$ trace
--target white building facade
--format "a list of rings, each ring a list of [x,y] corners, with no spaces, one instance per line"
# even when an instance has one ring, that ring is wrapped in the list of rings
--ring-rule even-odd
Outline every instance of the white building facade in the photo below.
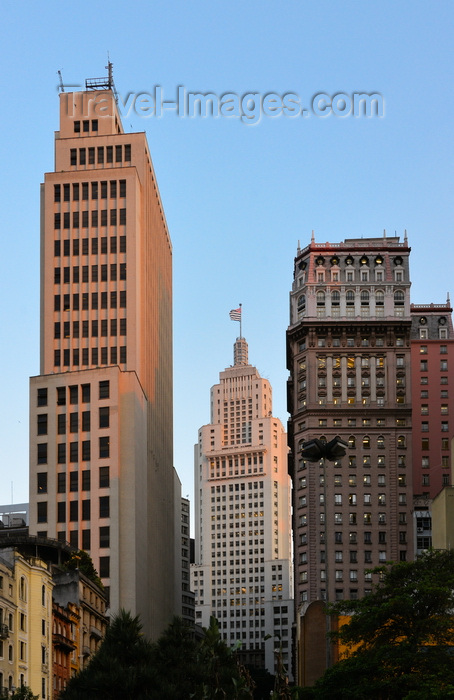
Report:
[[[211,423],[199,429],[198,443],[195,447],[195,563],[190,573],[196,604],[196,623],[208,627],[211,614],[217,618],[223,639],[231,646],[238,646],[243,663],[265,668],[274,674],[276,649],[281,648],[286,668],[291,660],[291,631],[293,620],[291,543],[291,486],[287,468],[287,451],[286,434],[280,421],[272,415],[272,390],[268,381],[261,378],[256,368],[248,364],[248,347],[244,338],[237,338],[234,348],[234,365],[220,373],[220,382],[211,388]]]

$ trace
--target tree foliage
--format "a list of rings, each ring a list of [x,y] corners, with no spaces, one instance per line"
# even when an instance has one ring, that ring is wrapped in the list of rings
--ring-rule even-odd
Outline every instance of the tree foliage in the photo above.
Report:
[[[16,689],[11,696],[8,691],[0,691],[0,700],[38,700],[40,695],[34,695],[30,687],[26,686],[22,686]]]
[[[350,621],[341,627],[335,635],[349,650],[349,656],[329,669],[315,686],[313,698],[370,700],[376,698],[383,700],[424,700],[454,697],[454,551],[430,551],[413,562],[402,562],[382,569],[382,579],[371,594],[359,600],[339,602],[330,607],[333,615],[351,615]]]
[[[248,674],[239,666],[235,654],[222,640],[214,617],[202,639],[195,641],[192,630],[177,617],[154,645],[142,635],[140,621],[123,610],[114,619],[99,650],[92,658],[88,666],[70,681],[65,692],[61,696],[61,700],[146,700],[151,699],[170,700],[249,700],[252,696]]]
[[[78,550],[73,552],[68,560],[61,568],[65,571],[79,570],[92,581],[102,589],[104,589],[102,582],[90,556],[85,550]]]

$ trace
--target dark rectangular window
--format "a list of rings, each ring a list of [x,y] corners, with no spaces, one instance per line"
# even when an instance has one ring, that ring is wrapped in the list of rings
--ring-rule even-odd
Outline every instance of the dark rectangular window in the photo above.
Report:
[[[98,226],[98,211],[96,210],[92,210],[91,215],[91,225],[94,227]]]
[[[65,338],[69,338],[70,336],[70,323],[69,321],[65,321],[63,325],[63,337]]]
[[[70,413],[70,433],[77,433],[78,431],[78,414],[79,413],[75,412],[74,413]]]
[[[82,461],[89,461],[91,457],[91,444],[90,440],[85,440],[87,441],[82,441]]]
[[[58,425],[57,431],[59,435],[62,435],[66,434],[66,414],[58,414],[57,417],[57,427]]]
[[[113,161],[113,147],[111,146],[107,146],[106,149],[106,162],[108,163],[112,163]]]
[[[92,320],[91,327],[91,336],[93,337],[97,337],[98,335],[98,321],[96,320]]]
[[[60,267],[56,267],[55,269],[54,267],[54,284],[60,284],[61,280],[61,269]]]
[[[81,165],[85,165],[86,163],[86,149],[84,148],[80,148],[79,151],[79,164]]]
[[[37,463],[39,464],[43,464],[47,463],[47,443],[42,443],[37,445]]]
[[[75,310],[79,310],[79,303],[80,299],[79,294],[73,294],[73,309]]]
[[[47,522],[47,502],[38,502],[37,505],[37,522],[40,523]]]
[[[104,163],[104,147],[98,147],[97,156],[99,165]]]
[[[70,201],[70,185],[68,184],[64,184],[63,187],[63,200],[66,201]]]
[[[99,399],[108,399],[110,395],[110,385],[109,380],[103,380],[99,382]]]
[[[43,406],[47,406],[47,388],[38,388],[37,391],[37,406],[41,407]]]
[[[63,242],[63,255],[65,256],[69,256],[70,254],[70,239],[65,239]]]
[[[61,200],[61,188],[60,184],[55,184],[54,187],[54,202],[60,202]]]
[[[110,197],[112,198],[116,198],[117,194],[117,184],[116,180],[112,180],[111,182],[110,180]]]
[[[107,246],[107,237],[103,236],[102,238],[101,236],[101,253],[103,254],[107,254],[108,251]]]
[[[124,291],[120,291],[120,308],[126,308],[126,290],[122,290]]]
[[[126,346],[121,346],[120,349],[120,363],[125,364],[127,361],[127,351]]]
[[[82,402],[85,403],[90,402],[90,384],[83,384],[82,386],[81,384],[82,398]]]
[[[84,283],[88,283],[89,279],[89,267],[86,265],[82,267],[82,282]]]
[[[110,334],[112,336],[117,336],[117,319],[111,319]]]
[[[69,396],[70,394],[69,400],[70,404],[74,404],[73,405],[78,403],[78,387],[77,385],[73,385],[69,387]]]
[[[76,166],[77,164],[77,149],[70,149],[70,165],[72,166]]]
[[[104,467],[99,467],[99,488],[108,488],[110,485],[110,467],[106,466]]]
[[[117,210],[115,209],[111,209],[110,212],[110,225],[116,225],[117,223]]]
[[[89,214],[88,210],[84,210],[86,211],[82,211],[82,228],[88,228],[89,224]],[[83,246],[82,250],[82,254],[88,254],[88,245],[86,250],[85,251]],[[87,244],[88,243],[88,239],[83,240],[87,240]]]
[[[119,213],[119,221],[120,225],[126,225],[126,208],[120,208]]]
[[[125,336],[126,334],[126,318],[121,318],[120,321],[120,336]]]
[[[69,229],[70,227],[70,212],[65,212],[63,216],[63,223],[64,229]]]
[[[89,336],[89,322],[88,320],[86,321],[82,321],[82,337],[84,338],[88,338]]]
[[[83,411],[82,414],[82,431],[85,432],[90,431],[90,411]]]
[[[110,239],[110,253],[116,253],[117,251],[117,237],[115,236],[111,236]]]
[[[66,405],[66,388],[64,387],[57,387],[57,405],[61,406]]]
[[[101,199],[106,199],[107,197],[107,181],[101,181]]]
[[[101,337],[107,337],[108,333],[108,320],[106,319],[102,319],[101,322]]]
[[[117,353],[117,346],[116,348],[115,346],[110,348],[110,363],[113,364],[117,364],[118,360]]]
[[[75,201],[79,201],[79,183],[73,183],[73,200]]]
[[[102,347],[101,350],[101,364],[104,365],[108,364],[108,348],[106,347]]]
[[[70,501],[69,506],[70,506],[69,511],[69,520],[73,522],[79,521],[78,520],[78,502],[77,500],[75,501]]]
[[[91,546],[91,544],[90,529],[85,529],[83,530],[82,531],[82,548],[85,552],[86,551],[90,550]]]
[[[89,131],[89,120],[84,120],[83,123],[83,132],[88,133]]]
[[[82,296],[82,310],[88,310],[89,306],[89,294],[87,293],[83,293]]]
[[[105,209],[101,210],[101,226],[107,226],[108,221],[107,220],[107,211],[108,210]]]
[[[107,309],[108,307],[108,293],[106,292],[101,292],[101,309]]]
[[[91,485],[91,474],[90,470],[82,470],[82,491],[90,491]]]
[[[79,338],[79,321],[74,321],[73,324],[73,337],[75,338]]]
[[[47,472],[39,472],[41,473],[37,473],[37,493],[47,493],[47,481],[48,477]]]
[[[79,349],[75,348],[74,350],[73,348],[73,365],[77,366],[80,364],[79,353]]]
[[[90,506],[91,502],[88,498],[87,500],[82,500],[82,520],[90,520]]]
[[[61,365],[61,355],[60,350],[54,350],[54,365],[58,367]]]
[[[98,364],[98,349],[96,348],[92,348],[92,364],[97,366]]]
[[[122,147],[121,145],[117,145],[115,148],[116,152],[116,162],[122,162]]]
[[[70,268],[69,266],[65,266],[63,269],[63,281],[65,284],[69,284],[70,282]]]
[[[78,478],[79,474],[78,471],[71,471],[69,475],[70,479],[69,480],[69,488],[70,492],[77,492],[78,490]]]
[[[91,185],[91,195],[92,199],[97,199],[98,197],[98,183],[96,182],[92,182]]]
[[[79,228],[80,223],[79,212],[73,212],[73,228]]]
[[[93,238],[91,241],[91,246],[92,250],[91,251],[93,255],[98,254],[98,240],[97,238]]]
[[[110,547],[110,527],[108,526],[104,526],[99,528],[99,548],[106,548]]]
[[[66,462],[66,443],[59,443],[57,446],[57,462],[60,464],[65,464]]]
[[[89,198],[89,184],[88,182],[84,182],[83,184],[82,182],[82,199],[83,201],[87,201]]]
[[[117,308],[117,293],[116,291],[112,291],[110,294],[110,304],[111,308]],[[60,297],[57,298],[60,299]]]
[[[70,445],[70,463],[74,463],[78,462],[78,442],[71,442]]]
[[[78,530],[71,530],[69,534],[69,542],[72,547],[77,548],[78,548]]]
[[[109,578],[110,576],[110,557],[106,556],[104,556],[99,558],[99,574],[101,578]]]
[[[74,120],[74,133],[80,133],[80,120],[76,120],[75,122]]]
[[[54,325],[54,339],[59,339],[61,336],[61,323],[59,322],[55,322]]]
[[[37,435],[47,435],[47,433],[48,419],[47,414],[38,414],[37,417]]]
[[[63,531],[58,531],[57,534],[57,538],[59,542],[66,542],[66,533],[63,529]]]
[[[60,257],[61,255],[61,244],[60,240],[55,240],[54,243],[54,256],[56,257]]]
[[[78,284],[79,282],[79,266],[75,266],[72,268],[73,274],[73,282],[74,284]]]
[[[57,505],[57,522],[62,523],[66,522],[66,503],[64,502],[58,502]]]
[[[89,363],[89,349],[87,348],[83,348],[82,351],[82,364],[84,365],[88,365]]]
[[[88,150],[88,160],[89,164],[95,164],[95,148],[93,147],[89,147]]]
[[[60,311],[61,307],[61,299],[60,295],[55,295],[54,298],[54,311]]]
[[[99,410],[99,428],[109,428],[110,410],[108,406],[106,407],[100,407]]]
[[[68,349],[64,349],[63,354],[63,362],[64,366],[69,366],[70,364],[70,350]]]
[[[106,518],[110,517],[110,500],[109,496],[101,496],[103,497],[99,497],[99,517],[102,518]]]
[[[126,180],[120,180],[119,183],[119,196],[122,197],[126,197]]]
[[[125,148],[125,161],[129,162],[130,160],[131,162],[131,146],[130,144],[126,144],[124,148]]]
[[[64,294],[63,297],[63,310],[66,311],[70,309],[70,294]]]
[[[110,266],[110,277],[111,281],[116,281],[117,279],[117,267],[116,263],[112,263]]]
[[[65,493],[66,491],[66,473],[62,472],[61,472],[57,474],[57,492],[60,493]]]
[[[101,281],[107,281],[108,277],[107,274],[107,264],[103,264],[102,266],[101,264]]]
[[[122,253],[126,253],[126,236],[120,236],[120,248],[119,252]]]
[[[93,309],[98,309],[98,294],[97,292],[93,292],[92,294],[91,307]]]

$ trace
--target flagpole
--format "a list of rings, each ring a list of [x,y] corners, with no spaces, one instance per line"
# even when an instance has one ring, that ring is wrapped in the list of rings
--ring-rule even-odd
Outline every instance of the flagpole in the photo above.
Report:
[[[242,337],[242,305],[241,303],[239,304],[240,310],[240,340]]]

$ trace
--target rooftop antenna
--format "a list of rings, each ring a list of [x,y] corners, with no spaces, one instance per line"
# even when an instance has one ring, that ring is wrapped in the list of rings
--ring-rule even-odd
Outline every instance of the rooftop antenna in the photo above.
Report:
[[[94,90],[98,91],[103,90],[111,90],[114,95],[116,103],[118,103],[118,95],[115,86],[113,78],[113,66],[108,53],[108,63],[105,67],[108,72],[107,78],[94,78],[85,80],[85,90]]]
[[[62,74],[60,70],[57,71],[59,78],[59,92],[65,92],[64,87],[62,76]]]

